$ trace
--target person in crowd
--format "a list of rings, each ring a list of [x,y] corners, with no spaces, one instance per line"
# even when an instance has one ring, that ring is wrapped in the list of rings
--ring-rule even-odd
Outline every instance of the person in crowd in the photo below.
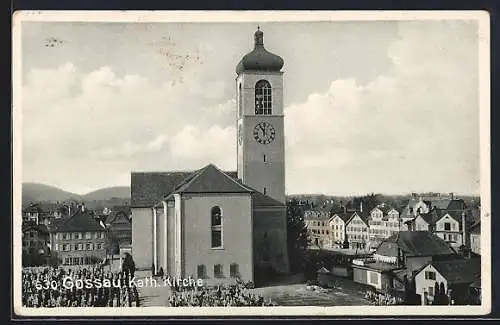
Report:
[[[43,267],[31,268],[22,270],[22,302],[25,307],[33,307],[37,308],[46,307],[123,307],[139,306],[139,294],[133,282],[125,281],[126,278],[124,272],[115,272],[105,271],[101,265],[89,266],[81,268],[73,268],[65,269],[61,268]],[[110,281],[112,287],[96,286],[97,285],[86,286],[86,280],[90,280],[93,283],[99,283],[103,284],[105,279]],[[76,287],[76,280],[83,280],[83,287]],[[64,279],[71,279],[71,284],[64,285]],[[127,274],[133,273],[130,269]]]

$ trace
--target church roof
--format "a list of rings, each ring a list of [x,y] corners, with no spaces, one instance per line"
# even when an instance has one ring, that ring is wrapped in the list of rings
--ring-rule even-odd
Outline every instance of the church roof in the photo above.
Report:
[[[184,182],[173,191],[176,193],[249,193],[253,191],[222,171],[212,164],[210,164],[194,173]]]
[[[131,177],[131,207],[151,207],[164,197],[170,194],[179,186],[191,176],[195,176],[197,171],[175,171],[171,172],[132,172]],[[233,171],[231,172],[225,172],[225,174],[232,178],[237,178],[237,173]]]
[[[133,172],[131,176],[131,203],[132,207],[152,207],[166,197],[170,197],[175,193],[252,193],[252,203],[254,208],[265,207],[273,207],[284,206],[284,204],[252,188],[241,183],[237,177],[237,172],[226,172],[222,171],[212,164],[210,164],[200,169],[195,171],[163,172]]]
[[[253,51],[250,52],[243,57],[238,64],[236,68],[236,72],[239,76],[239,74],[245,71],[268,71],[279,72],[283,66],[284,62],[282,58],[268,51],[264,48],[263,39],[263,32],[258,29],[254,35],[254,39],[255,43]]]

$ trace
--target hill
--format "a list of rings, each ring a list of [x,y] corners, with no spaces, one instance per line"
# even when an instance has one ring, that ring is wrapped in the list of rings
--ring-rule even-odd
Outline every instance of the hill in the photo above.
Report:
[[[102,206],[113,206],[128,205],[130,201],[130,187],[122,186],[104,188],[81,195],[63,190],[57,187],[36,183],[23,183],[22,191],[23,195],[22,200],[23,206],[32,202],[62,202],[71,200],[84,201],[87,205],[98,208]]]
[[[131,197],[130,187],[126,186],[117,186],[115,187],[105,188],[90,192],[82,196],[84,201],[91,201],[106,200],[114,198],[127,198],[127,199]]]
[[[81,200],[81,196],[77,194],[71,192],[65,191],[61,189],[56,187],[43,184],[35,183],[23,183],[22,190],[22,200],[23,204],[28,202],[39,201],[64,201],[73,199],[76,200]]]

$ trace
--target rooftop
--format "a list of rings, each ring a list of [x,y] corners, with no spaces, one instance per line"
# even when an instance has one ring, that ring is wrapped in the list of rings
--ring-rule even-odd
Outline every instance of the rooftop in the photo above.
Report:
[[[481,275],[481,258],[472,258],[470,259],[459,259],[455,260],[441,261],[431,262],[430,264],[450,283],[456,284],[461,283],[472,283],[480,279]]]
[[[450,255],[456,255],[456,252],[444,240],[433,234],[427,231],[400,231],[400,232],[384,240],[377,249],[376,254],[384,256],[397,256],[398,254],[397,250],[400,249],[408,256],[427,256]]]
[[[194,177],[199,170],[195,171],[183,171],[161,172],[132,172],[131,177],[131,207],[151,207],[170,194],[177,188],[186,183],[186,180],[190,180],[190,176]],[[237,177],[237,172],[233,171],[224,173],[235,180]]]
[[[63,218],[50,226],[52,232],[65,232],[98,231],[104,231],[104,229],[98,221],[94,218],[94,214],[88,210],[83,211],[78,209],[73,215],[67,218]]]

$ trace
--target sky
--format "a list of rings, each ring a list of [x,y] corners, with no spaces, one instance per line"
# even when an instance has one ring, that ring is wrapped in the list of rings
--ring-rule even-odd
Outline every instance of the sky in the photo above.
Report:
[[[478,27],[475,21],[403,21],[243,23],[146,23],[22,22],[22,158],[23,182],[43,183],[81,194],[103,187],[130,185],[130,171],[194,170],[212,162],[224,170],[236,170],[236,138],[235,67],[242,56],[253,49],[253,35],[258,23],[263,32],[265,48],[283,57],[286,149],[286,194],[311,193],[342,195],[373,193],[447,192],[479,194],[479,156]]]

